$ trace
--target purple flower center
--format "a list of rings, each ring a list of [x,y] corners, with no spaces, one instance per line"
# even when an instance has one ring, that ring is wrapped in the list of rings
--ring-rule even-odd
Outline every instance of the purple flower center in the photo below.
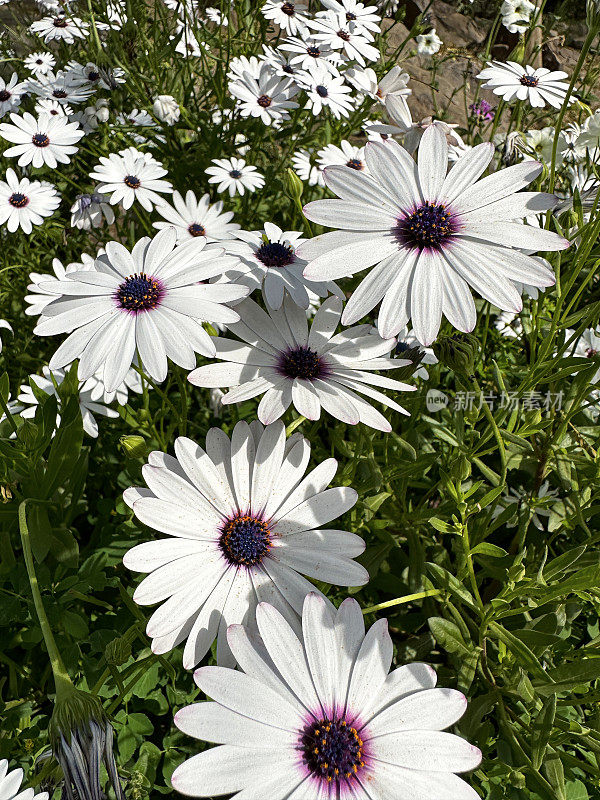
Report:
[[[533,75],[526,75],[521,76],[520,81],[521,84],[527,87],[536,87],[539,82],[539,78]]]
[[[193,237],[205,236],[206,234],[205,228],[201,224],[197,223],[193,223],[188,226],[188,230],[189,234]]]
[[[335,717],[331,720],[326,718],[310,723],[303,731],[301,740],[303,751],[303,758],[306,765],[313,775],[331,783],[354,778],[364,766],[363,753],[363,742],[357,730],[342,717]]]
[[[360,159],[356,158],[352,158],[346,162],[346,166],[350,168],[355,170],[360,171],[364,169],[364,163]]]
[[[427,201],[411,214],[399,220],[394,232],[399,242],[409,248],[421,250],[427,248],[439,250],[452,238],[458,228],[455,217],[444,204],[431,203]]]
[[[136,311],[134,312],[147,311],[155,308],[159,305],[164,293],[164,289],[160,281],[155,278],[144,273],[139,274],[135,273],[127,278],[118,288],[116,294],[116,298],[120,307],[129,311]]]
[[[50,143],[50,139],[46,134],[40,133],[35,133],[32,138],[32,143],[37,147],[47,147]]]
[[[272,100],[269,96],[265,95],[261,95],[258,99],[257,102],[260,106],[264,108],[268,108],[271,104]]]
[[[88,81],[92,82],[96,82],[100,79],[100,75],[97,71],[93,70],[92,70],[87,73],[87,77]]]
[[[62,28],[66,28],[68,23],[67,22],[66,18],[62,17],[57,17],[53,19],[53,24],[55,27]]]
[[[326,87],[322,85],[316,85],[315,90],[320,97],[324,98],[328,96],[328,91]]]
[[[594,358],[598,354],[597,350],[593,348],[589,348],[586,352],[586,357],[589,358]]]
[[[350,35],[347,31],[343,30],[339,30],[336,35],[344,41],[350,41]]]
[[[62,89],[57,89],[53,91],[53,96],[58,99],[63,99],[68,97],[68,95],[66,91]]]
[[[275,242],[265,241],[259,248],[256,253],[256,257],[267,267],[273,267],[282,268],[293,263],[295,259],[294,249],[290,245],[279,242]]]
[[[281,354],[278,365],[279,372],[290,379],[300,378],[311,381],[321,378],[327,373],[327,369],[318,353],[306,346],[301,346],[294,349],[289,350]]]
[[[229,563],[233,565],[250,567],[259,564],[268,553],[272,543],[272,535],[267,523],[263,520],[250,514],[239,514],[225,522],[219,541],[221,551]]]
[[[17,192],[11,195],[8,200],[11,205],[16,208],[24,208],[29,203],[29,199],[26,195]]]
[[[242,177],[242,173],[240,170],[236,169],[232,169],[229,173],[230,177],[231,177],[236,180],[241,178]]]
[[[356,14],[355,14],[352,12],[346,12],[346,20],[349,21],[355,21],[357,18]]]
[[[126,175],[123,181],[128,187],[134,190],[138,189],[141,185],[141,180],[136,176],[130,175]]]
[[[10,99],[11,95],[11,94],[8,90],[4,89],[3,89],[1,90],[0,91],[0,102],[5,102]]]
[[[295,14],[295,7],[293,3],[289,2],[284,2],[281,6],[281,12],[291,17]]]
[[[320,49],[316,46],[308,46],[306,50],[306,53],[310,56],[315,58],[319,57],[321,53]]]

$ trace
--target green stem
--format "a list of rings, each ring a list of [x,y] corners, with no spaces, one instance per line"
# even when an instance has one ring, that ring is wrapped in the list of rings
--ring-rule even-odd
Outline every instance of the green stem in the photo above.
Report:
[[[45,610],[35,570],[26,514],[26,499],[20,503],[18,514],[20,533],[24,558],[36,612],[48,653],[56,687],[57,700],[73,690],[73,685],[56,644]]]
[[[437,596],[441,594],[441,590],[433,589],[411,594],[375,605],[367,607],[362,610],[363,615],[376,612],[388,608],[398,605],[433,596]]]
[[[15,434],[19,433],[18,432],[18,428],[15,421],[1,392],[0,393],[0,404]]]
[[[500,431],[492,413],[487,403],[483,400],[482,405],[482,409],[492,430],[498,446],[501,462],[501,481],[503,485],[506,482],[507,468],[507,459],[505,446]],[[474,387],[478,397],[482,397],[482,393],[477,380],[472,376],[471,381]]]

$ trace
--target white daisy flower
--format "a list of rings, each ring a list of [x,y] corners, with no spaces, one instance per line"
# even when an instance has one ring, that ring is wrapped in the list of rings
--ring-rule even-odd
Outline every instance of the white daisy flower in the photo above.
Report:
[[[189,26],[180,21],[176,28],[176,34],[170,38],[172,41],[177,39],[175,51],[185,57],[190,57],[199,58],[206,54],[211,48],[204,42],[198,40]]]
[[[305,312],[288,295],[279,310],[269,309],[267,313],[251,300],[246,300],[237,307],[242,321],[227,328],[243,342],[223,337],[215,338],[216,357],[225,362],[198,367],[187,378],[195,385],[207,388],[230,387],[223,399],[224,404],[238,403],[264,394],[258,408],[258,418],[266,425],[280,418],[291,405],[307,419],[319,419],[322,410],[349,424],[361,423],[389,433],[391,426],[384,416],[359,395],[362,394],[401,413],[408,414],[405,409],[373,386],[409,392],[416,388],[377,374],[374,370],[388,370],[409,365],[411,361],[390,358],[387,354],[395,348],[396,340],[392,338],[384,340],[374,335],[369,325],[355,327],[334,336],[342,311],[342,303],[339,297],[330,297],[320,306],[309,329]]]
[[[544,107],[546,103],[556,108],[560,108],[565,99],[569,84],[563,81],[569,75],[562,71],[552,71],[542,67],[536,69],[529,65],[524,66],[512,61],[503,62],[493,61],[487,62],[488,66],[477,75],[478,79],[486,81],[483,85],[492,89],[495,94],[501,96],[507,103],[516,100],[526,101],[533,107]]]
[[[78,195],[74,203],[71,207],[71,226],[83,230],[101,227],[106,222],[109,226],[114,222],[115,218],[113,210],[107,202],[105,195],[97,193],[86,194]]]
[[[184,436],[175,440],[175,458],[162,452],[153,452],[142,472],[148,488],[128,488],[123,497],[141,522],[169,537],[137,545],[124,556],[124,566],[137,572],[151,572],[135,590],[134,599],[140,606],[161,603],[151,617],[146,628],[155,653],[165,653],[184,641],[183,664],[187,670],[197,665],[217,638],[217,663],[234,665],[225,630],[229,624],[244,622],[253,627],[257,603],[268,598],[297,629],[305,595],[317,590],[303,575],[331,584],[357,586],[367,582],[369,573],[352,559],[364,552],[364,541],[352,533],[323,527],[355,506],[358,494],[351,487],[326,488],[336,474],[337,461],[330,457],[304,477],[310,457],[310,443],[298,433],[286,440],[283,422],[264,427],[255,421],[250,425],[238,421],[229,439],[220,427],[209,429],[204,448]]]
[[[34,52],[25,58],[23,64],[29,71],[37,75],[45,74],[53,70],[56,62],[54,55],[48,52]]]
[[[245,117],[259,117],[266,126],[290,117],[288,110],[298,108],[298,104],[291,99],[298,91],[298,87],[288,78],[282,78],[275,74],[269,64],[263,62],[260,69],[258,79],[246,72],[242,78],[229,83],[229,92],[240,101],[238,105],[241,115]]]
[[[352,89],[345,82],[344,77],[335,75],[329,70],[324,67],[315,66],[309,71],[299,71],[296,77],[297,82],[306,93],[308,98],[305,108],[311,110],[314,116],[321,114],[324,108],[328,108],[335,119],[347,118],[354,107],[354,101],[351,95]]]
[[[288,37],[283,43],[279,45],[279,49],[292,54],[289,59],[291,65],[300,69],[310,70],[316,65],[321,65],[335,73],[337,70],[336,66],[340,61],[339,53],[335,50],[325,43],[317,43],[307,30],[302,36],[292,37]]]
[[[52,116],[59,116],[67,118],[72,117],[73,113],[73,109],[68,105],[63,104],[53,98],[44,97],[36,101],[34,109],[37,115],[46,114]],[[70,121],[74,121],[72,118]]]
[[[162,179],[167,173],[160,162],[134,148],[130,148],[117,154],[111,154],[107,157],[100,157],[100,162],[90,174],[91,179],[98,182],[97,190],[99,193],[110,194],[110,205],[121,203],[124,209],[128,210],[136,200],[149,212],[154,206],[162,202],[161,193],[172,193],[172,183]]]
[[[82,83],[73,73],[66,72],[61,70],[57,73],[51,72],[38,76],[34,79],[27,80],[27,91],[43,98],[52,98],[65,105],[69,104],[76,105],[87,101],[95,91],[93,87]]]
[[[296,65],[292,65],[290,57],[280,49],[271,47],[263,44],[263,54],[259,56],[261,63],[267,64],[272,73],[280,77],[294,80],[298,69]]]
[[[346,21],[355,23],[358,30],[364,29],[373,34],[379,33],[381,25],[381,18],[375,5],[366,5],[358,0],[320,0],[325,9],[326,9],[345,16]]]
[[[8,761],[5,759],[0,759],[0,796],[5,800],[48,800],[48,792],[42,792],[34,795],[34,789],[25,790],[19,793],[19,789],[23,779],[23,770],[20,768],[8,772]]]
[[[467,708],[466,696],[454,689],[436,688],[436,673],[430,666],[416,662],[392,670],[393,645],[385,618],[375,622],[366,635],[362,610],[356,601],[348,597],[337,610],[323,598],[311,593],[304,600],[301,630],[292,628],[276,607],[263,601],[255,611],[260,638],[243,625],[231,624],[227,631],[228,644],[241,669],[236,671],[222,667],[200,667],[194,674],[195,683],[212,701],[185,706],[175,714],[175,724],[183,733],[218,744],[183,762],[172,774],[172,786],[183,795],[201,797],[232,795],[241,798],[267,797],[271,800],[324,800],[332,797],[341,800],[450,798],[454,800],[478,800],[479,794],[456,774],[474,770],[481,762],[481,751],[459,736],[443,731],[460,720]]]
[[[174,207],[164,201],[156,206],[156,210],[166,221],[153,222],[153,226],[159,230],[171,226],[175,227],[179,241],[197,237],[206,237],[207,242],[216,242],[233,239],[241,226],[231,221],[233,217],[233,212],[223,210],[223,202],[219,201],[211,205],[209,195],[205,194],[198,201],[193,191],[188,190],[184,198],[177,190],[172,195]]]
[[[502,24],[510,33],[524,33],[528,28],[532,13],[536,11],[536,5],[528,0],[504,0],[500,9],[501,19]]]
[[[433,29],[426,34],[416,35],[415,40],[417,44],[417,52],[421,55],[433,55],[439,51],[443,43],[441,39],[437,34],[435,29]]]
[[[156,117],[162,122],[170,126],[175,124],[180,119],[181,111],[178,103],[172,95],[160,95],[155,98],[153,105],[153,111]]]
[[[207,7],[204,12],[208,21],[212,22],[219,25],[223,27],[227,27],[229,23],[227,18],[219,9],[212,7]]]
[[[296,256],[296,249],[304,240],[301,233],[296,231],[284,231],[273,223],[265,222],[264,231],[253,232],[238,230],[236,234],[238,241],[225,242],[226,251],[238,257],[240,261],[228,275],[232,281],[249,286],[250,290],[261,289],[266,302],[271,308],[279,309],[282,305],[285,292],[289,293],[295,304],[305,309],[309,307],[309,291],[320,297],[326,297],[330,291],[342,297],[341,291],[333,282],[319,283],[308,281],[301,275],[307,263]]]
[[[486,170],[495,152],[492,143],[479,144],[459,159],[447,175],[448,143],[442,131],[432,124],[422,135],[417,164],[396,141],[368,142],[364,150],[371,177],[343,167],[332,167],[324,171],[326,185],[342,199],[316,201],[305,206],[305,215],[313,221],[342,230],[323,234],[300,246],[299,254],[310,262],[304,276],[314,280],[334,280],[373,267],[352,296],[344,310],[343,323],[349,325],[364,317],[383,298],[377,328],[384,339],[395,335],[411,318],[414,332],[421,344],[428,345],[436,339],[443,313],[455,328],[467,332],[476,325],[476,310],[469,286],[501,310],[521,311],[522,299],[513,282],[517,281],[544,288],[555,284],[554,272],[545,264],[523,253],[522,249],[552,251],[569,247],[569,242],[555,233],[523,224],[523,217],[554,208],[558,199],[553,195],[537,192],[517,193],[541,173],[542,164],[526,161],[477,180]]]
[[[256,56],[247,57],[242,55],[242,56],[232,58],[229,64],[229,69],[227,76],[230,81],[242,80],[247,72],[253,78],[257,80],[260,74],[262,63]]]
[[[0,123],[0,136],[16,145],[4,151],[3,155],[7,157],[18,157],[18,166],[25,166],[31,163],[33,167],[40,167],[44,164],[53,169],[60,163],[69,163],[70,157],[79,149],[74,145],[85,135],[79,125],[64,118],[43,113],[37,119],[28,112],[21,116],[11,112],[10,117],[13,124]]]
[[[265,181],[264,177],[255,166],[247,165],[245,159],[232,157],[225,159],[215,159],[211,161],[212,166],[204,170],[209,176],[208,183],[218,184],[217,189],[218,194],[227,191],[231,197],[238,193],[242,195],[247,191],[251,193],[264,186]]]
[[[355,22],[347,20],[344,12],[326,11],[316,19],[308,21],[309,26],[314,32],[313,36],[317,43],[324,43],[335,50],[340,50],[348,60],[355,61],[363,67],[366,61],[377,61],[380,57],[379,50],[370,43],[373,39],[372,35],[366,28],[359,28]]]
[[[51,369],[60,368],[79,358],[79,380],[86,380],[103,365],[103,380],[109,392],[121,384],[137,353],[144,371],[156,381],[163,382],[167,373],[167,357],[188,370],[195,366],[197,352],[211,358],[215,353],[214,343],[202,326],[203,322],[230,324],[239,320],[238,313],[226,305],[248,295],[247,287],[228,284],[199,284],[233,267],[234,259],[223,255],[220,249],[204,250],[205,239],[194,239],[176,247],[176,231],[171,228],[160,232],[151,240],[147,236],[137,242],[131,253],[120,243],[111,240],[106,246],[106,255],[98,258],[93,271],[66,275],[60,286],[62,295],[48,304],[34,332],[43,336],[69,332],[69,336],[58,349],[50,361]]]
[[[342,140],[339,146],[330,144],[317,152],[317,163],[321,170],[327,167],[344,165],[354,170],[368,172],[367,164],[364,157],[365,151],[364,146],[358,146],[352,145],[348,140]]]
[[[402,96],[409,96],[412,90],[408,87],[409,75],[398,66],[394,66],[380,81],[372,68],[361,69],[357,68],[350,68],[344,73],[344,77],[361,93],[384,104],[387,96],[392,94]]]
[[[498,314],[494,323],[495,327],[502,336],[509,338],[517,338],[521,336],[523,332],[523,328],[521,319],[516,313],[503,311]]]
[[[80,256],[81,261],[70,263],[65,267],[59,259],[54,258],[52,262],[54,277],[50,274],[33,272],[29,274],[30,283],[27,287],[29,294],[25,296],[25,301],[30,306],[24,309],[27,316],[37,316],[43,314],[44,309],[50,301],[62,295],[62,282],[67,274],[79,271],[93,271],[95,258],[85,253]]]
[[[306,4],[302,2],[281,2],[281,0],[267,0],[261,10],[263,15],[266,19],[271,20],[290,35],[294,35],[302,33],[306,28],[308,20],[307,14],[308,10]]]
[[[26,91],[26,82],[19,82],[17,73],[15,71],[8,82],[0,77],[0,117],[2,117],[7,113],[16,109],[21,104],[22,96]]]
[[[46,182],[31,181],[27,178],[18,178],[13,169],[9,168],[6,173],[4,181],[0,181],[0,225],[6,224],[8,232],[15,232],[19,227],[27,234],[31,233],[33,225],[42,224],[44,218],[52,215],[60,203],[60,196],[52,185]]]
[[[85,39],[89,34],[89,24],[78,17],[68,17],[62,14],[57,14],[53,16],[47,16],[31,24],[30,31],[43,38],[46,43],[53,41],[63,42],[67,44],[73,44],[76,39]]]
[[[526,146],[530,153],[523,158],[533,158],[544,162],[549,165],[552,159],[552,155],[554,136],[555,131],[553,127],[548,126],[539,130],[530,130],[525,133],[524,137]],[[559,144],[557,151],[557,166],[562,163],[561,150],[564,148],[564,137],[561,131],[558,138],[563,140]]]
[[[97,438],[99,430],[94,414],[111,418],[116,418],[120,415],[116,410],[108,407],[105,403],[101,402],[102,398],[92,399],[92,392],[90,386],[86,387],[86,383],[81,383],[79,389],[79,405],[82,417],[84,431],[93,438]],[[59,386],[64,381],[66,374],[65,369],[57,369],[51,370],[47,367],[43,367],[42,375],[31,375],[29,380],[40,390],[46,394],[57,398],[60,410],[60,399],[55,384]],[[30,384],[23,384],[20,388],[20,393],[17,398],[17,402],[21,404],[22,408],[19,413],[23,419],[34,419],[39,402]],[[60,425],[60,413],[57,413],[56,425]]]
[[[308,150],[301,149],[292,154],[292,161],[293,169],[301,180],[312,186],[317,185],[324,186],[321,167],[312,163],[312,155]]]

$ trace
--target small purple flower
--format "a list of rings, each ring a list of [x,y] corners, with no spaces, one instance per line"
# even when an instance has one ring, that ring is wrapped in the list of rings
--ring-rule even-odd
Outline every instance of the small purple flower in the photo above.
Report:
[[[470,105],[469,109],[478,124],[492,120],[494,116],[495,110],[487,101],[482,99]]]

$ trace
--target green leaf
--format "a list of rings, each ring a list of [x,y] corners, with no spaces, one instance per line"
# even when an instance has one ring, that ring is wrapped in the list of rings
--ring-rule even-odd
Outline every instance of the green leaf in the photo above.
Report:
[[[564,769],[558,752],[552,750],[546,758],[542,768],[549,782],[555,790],[557,800],[566,800],[566,791],[564,777]]]
[[[70,476],[73,469],[79,458],[83,437],[82,419],[77,398],[72,398],[68,401],[66,409],[62,413],[61,424],[52,442],[46,470],[40,491],[42,498],[51,497],[54,493]]]
[[[535,687],[539,694],[545,695],[559,693],[568,691],[579,685],[589,683],[600,678],[600,657],[589,657],[560,665],[562,666],[547,670],[545,684]]]
[[[440,617],[433,617],[428,620],[429,627],[437,642],[442,648],[448,652],[457,654],[463,657],[468,657],[472,656],[472,649],[468,648],[460,630],[456,624],[450,621]]]
[[[491,543],[483,542],[474,547],[471,551],[471,555],[478,554],[495,558],[501,558],[509,554],[507,551],[500,547]]]
[[[589,795],[585,784],[579,780],[569,781],[565,785],[566,791],[566,796],[567,800],[589,800]]]
[[[460,581],[447,570],[440,566],[429,561],[426,566],[431,578],[432,582],[436,588],[443,588],[470,605],[470,606],[475,607],[474,599],[472,595]]]
[[[556,710],[556,696],[554,695],[545,701],[540,711],[533,721],[532,728],[531,748],[532,754],[532,764],[535,770],[539,770],[543,761],[546,750],[552,731]]]

